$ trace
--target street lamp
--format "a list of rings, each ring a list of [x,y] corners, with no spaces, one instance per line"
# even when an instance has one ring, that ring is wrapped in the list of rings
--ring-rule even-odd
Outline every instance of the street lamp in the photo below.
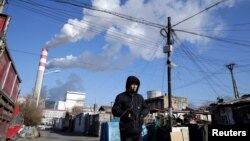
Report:
[[[44,75],[46,75],[52,73],[58,73],[62,70],[53,70],[51,71],[45,72]]]
[[[44,72],[43,77],[46,75],[54,73],[60,73],[62,71],[60,70],[53,70],[49,71],[45,71],[45,74]],[[46,96],[44,100],[50,99]],[[40,101],[37,101],[37,105],[38,103]],[[39,97],[39,99],[40,99],[40,98]]]

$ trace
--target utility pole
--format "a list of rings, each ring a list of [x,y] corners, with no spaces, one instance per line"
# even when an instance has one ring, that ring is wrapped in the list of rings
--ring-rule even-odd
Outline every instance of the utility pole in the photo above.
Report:
[[[236,99],[240,98],[239,97],[239,95],[236,83],[235,78],[234,80],[233,69],[235,64],[234,63],[226,65],[227,67],[230,71],[232,79],[233,86],[235,98]]]
[[[172,104],[172,89],[171,84],[172,86],[171,81],[171,69],[173,66],[172,62],[171,61],[171,55],[173,47],[172,44],[173,44],[172,35],[171,18],[172,17],[168,17],[168,21],[167,30],[165,28],[161,29],[161,35],[167,38],[167,44],[164,48],[164,53],[168,54],[167,55],[167,68],[168,76],[167,74],[168,80],[168,85],[167,83],[168,91],[168,110],[169,124],[171,131],[172,129],[172,123],[173,113],[172,109],[173,111]]]
[[[112,115],[112,111],[113,101],[111,101],[111,106],[110,119],[110,123],[113,117]]]
[[[6,0],[0,0],[0,13],[3,13],[3,9],[5,4],[6,4]]]

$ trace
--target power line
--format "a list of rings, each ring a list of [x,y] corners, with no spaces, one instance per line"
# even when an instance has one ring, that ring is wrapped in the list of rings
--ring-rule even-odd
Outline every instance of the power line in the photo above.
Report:
[[[121,40],[124,38],[119,38]],[[207,36],[202,36],[205,37]],[[118,35],[117,37],[119,37]],[[201,35],[201,34],[200,33],[200,35]],[[214,38],[215,38],[215,37],[214,36]],[[211,37],[211,39],[212,39],[212,38]],[[218,38],[217,37],[217,39],[218,39]]]
[[[223,84],[223,82],[219,83],[217,83],[220,80],[218,79],[215,81],[212,80],[212,76],[215,76],[214,73],[208,74],[208,72],[203,70],[203,68],[204,68],[208,70],[208,68],[202,63],[197,62],[199,61],[199,59],[195,59],[195,57],[198,58],[186,47],[185,47],[183,43],[180,42],[179,38],[175,33],[174,31],[174,36],[176,37],[177,41],[179,41],[181,46],[183,46],[181,49],[185,52],[193,63],[201,70],[206,74],[206,76],[198,81],[193,82],[189,84],[184,85],[184,87],[191,85],[194,83],[197,83],[201,81],[202,80],[206,80],[207,82],[210,86],[213,92],[218,96],[218,94],[216,90],[215,89],[212,84],[216,84],[216,83],[218,84],[215,86],[221,86],[219,85]],[[203,67],[202,66],[203,64]]]
[[[190,34],[199,36],[204,37],[215,40],[219,41],[233,44],[238,45],[245,47],[250,47],[250,44],[247,44],[238,42],[232,41],[228,39],[220,38],[207,35],[197,33],[189,31],[182,30],[176,29],[173,30],[176,31],[177,31]]]
[[[81,4],[73,3],[71,2],[73,1],[57,0],[53,0],[53,1],[61,3],[68,4],[74,6],[83,8],[87,9],[101,12],[113,15],[127,20],[143,24],[157,28],[164,28],[165,26],[160,24],[151,22],[143,19],[137,18],[127,15],[119,13],[105,9],[100,8],[93,6],[87,4],[82,2]]]
[[[188,31],[176,29],[174,30],[177,31],[189,33],[195,35],[197,35],[205,37],[216,40],[220,40],[221,41],[230,43],[243,46],[250,46],[250,44],[248,44],[237,42],[235,41],[248,42],[250,41],[238,40],[231,41],[234,39],[228,39],[218,38],[206,35],[196,33]],[[35,10],[41,14],[42,14],[46,16],[52,15],[50,14],[55,12],[49,12],[47,11],[53,8],[50,7],[33,2],[23,0],[21,1],[30,5],[34,5],[34,7],[29,11],[34,11],[34,9],[35,8],[36,8]],[[63,0],[51,0],[57,2],[64,3],[75,6],[83,8],[85,8],[102,12],[106,12],[108,11],[108,14],[112,14],[113,13],[114,15],[118,13],[112,11],[100,9],[101,8],[93,7],[85,3],[82,3],[82,5],[76,3],[72,3],[72,0],[71,2]],[[124,15],[122,15],[126,17],[127,16],[127,18],[123,18],[131,21],[135,21],[133,20],[129,20],[132,19],[136,19],[137,21],[141,20],[142,24],[144,20],[136,18],[130,16]],[[53,15],[51,18],[55,18],[58,15],[62,15],[63,9],[54,8],[52,9],[54,10],[60,10],[60,12]],[[46,14],[42,13],[38,11],[37,7],[46,8],[44,12],[48,14]],[[119,36],[107,35],[109,36],[113,36],[113,38],[118,39],[118,38],[122,40],[126,38],[122,38],[122,36],[118,35]],[[220,1],[205,9],[213,8],[211,7],[215,6],[220,3],[226,0],[221,0],[223,1]],[[86,21],[84,22],[89,22],[89,25],[93,26],[93,25],[97,24],[92,22]],[[96,30],[95,32],[98,33],[99,31],[95,29],[97,28],[95,27],[96,28],[91,28],[91,30]],[[64,12],[64,17],[65,15],[72,16]],[[145,47],[149,44],[144,44],[146,45],[142,45],[142,47]],[[162,24],[161,26],[157,26],[160,27],[164,27]],[[202,12],[203,11],[204,13],[204,10],[200,11]],[[141,42],[138,44],[142,44]],[[145,41],[144,38],[143,40]],[[20,6],[22,6],[21,4]],[[147,23],[146,25],[148,25]],[[119,16],[119,13],[118,14]]]
[[[59,8],[53,9],[55,8],[50,7],[40,4],[38,4],[34,2],[27,2],[23,0],[21,1],[25,3],[25,5],[19,5],[19,6],[24,8],[33,12],[35,11],[36,13],[41,14],[47,17],[51,17],[53,19],[57,18],[57,20],[63,21],[63,19],[66,19],[62,16],[71,16],[72,18],[72,15],[69,15],[73,12],[68,11],[70,12],[70,14],[65,13],[62,9],[57,9]],[[131,44],[145,48],[149,49],[153,49],[154,46],[158,46],[153,40],[147,39],[144,38],[140,36],[136,36],[130,35],[126,33],[120,33],[111,31],[108,33],[113,33],[111,34],[107,34],[107,37],[110,37],[117,40],[124,41],[129,44]],[[102,26],[92,22],[84,20],[81,21],[84,22],[89,25],[90,28],[88,30],[95,33],[100,33],[101,31],[106,29],[106,28]],[[133,38],[133,40],[129,40],[126,38]],[[42,10],[37,9],[37,7],[40,7]],[[140,40],[142,40],[145,42],[140,42]],[[61,14],[62,11],[65,14]],[[80,25],[76,25],[79,26],[81,29],[81,26]],[[25,6],[26,5],[28,6]],[[51,12],[48,12],[49,11]]]
[[[227,0],[222,0],[218,2],[216,2],[216,3],[212,5],[197,13],[179,22],[173,25],[172,27],[176,26],[194,17],[212,8],[225,1]]]

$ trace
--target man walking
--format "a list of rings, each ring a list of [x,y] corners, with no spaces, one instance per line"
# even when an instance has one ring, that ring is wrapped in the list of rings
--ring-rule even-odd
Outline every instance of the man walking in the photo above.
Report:
[[[126,85],[126,91],[121,93],[116,96],[115,102],[112,108],[112,114],[116,117],[120,117],[120,133],[121,141],[142,141],[142,136],[141,134],[144,117],[146,117],[149,112],[149,108],[147,104],[146,104],[142,95],[138,94],[138,90],[140,85],[140,82],[138,78],[134,76],[130,76],[127,78]]]

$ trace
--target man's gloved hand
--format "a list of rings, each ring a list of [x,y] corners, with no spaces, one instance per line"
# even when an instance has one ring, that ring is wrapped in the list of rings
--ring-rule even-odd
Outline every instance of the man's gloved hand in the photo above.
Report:
[[[132,114],[132,108],[130,106],[127,110],[128,117],[130,118]]]

